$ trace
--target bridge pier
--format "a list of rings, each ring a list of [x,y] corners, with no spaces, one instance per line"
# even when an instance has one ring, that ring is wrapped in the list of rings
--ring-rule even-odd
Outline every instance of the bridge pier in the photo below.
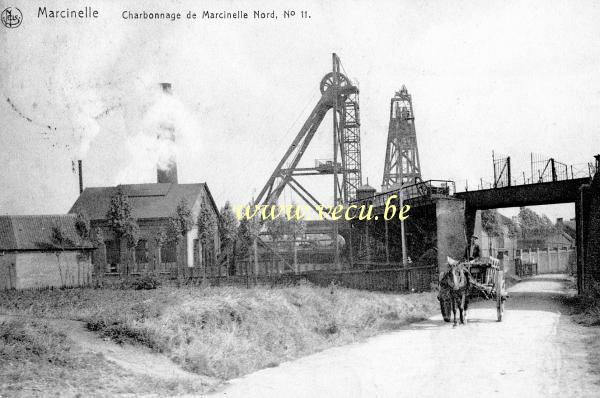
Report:
[[[591,184],[582,186],[580,190],[580,199],[577,205],[578,217],[577,225],[579,229],[576,234],[580,241],[580,250],[578,258],[578,288],[580,293],[591,290],[596,284],[600,283],[600,173],[596,173]]]
[[[448,256],[457,259],[463,258],[467,243],[465,231],[465,200],[447,196],[441,196],[429,199],[424,202],[408,202],[411,206],[408,218],[405,222],[407,253],[412,265],[432,265],[437,264],[440,272],[445,272]],[[382,215],[381,209],[376,208],[375,213],[379,220],[361,221],[356,220],[352,222],[352,249],[354,256],[354,261],[356,265],[402,267],[402,244],[400,219],[384,221]],[[473,211],[473,221],[470,225],[472,234],[475,214]]]
[[[460,199],[449,198],[445,199],[438,199],[436,202],[436,224],[438,263],[440,273],[447,271],[447,256],[459,260],[463,259],[467,243],[467,238],[473,235],[476,212],[466,209],[466,202]]]

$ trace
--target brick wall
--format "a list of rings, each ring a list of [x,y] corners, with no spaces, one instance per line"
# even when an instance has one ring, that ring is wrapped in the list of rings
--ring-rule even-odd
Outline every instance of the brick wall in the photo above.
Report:
[[[85,286],[91,284],[92,278],[92,270],[91,255],[77,251],[64,251],[62,252],[20,252],[15,255],[16,261],[15,267],[16,273],[16,281],[15,288],[20,289],[55,287],[62,287]]]
[[[465,230],[465,202],[461,200],[449,199],[441,199],[436,202],[437,234],[437,247],[439,272],[446,272],[447,258],[448,256],[454,259],[463,259],[467,245]]]
[[[582,193],[583,199],[582,209],[583,231],[583,290],[587,290],[595,282],[600,282],[600,173],[596,173],[592,184],[584,189]]]

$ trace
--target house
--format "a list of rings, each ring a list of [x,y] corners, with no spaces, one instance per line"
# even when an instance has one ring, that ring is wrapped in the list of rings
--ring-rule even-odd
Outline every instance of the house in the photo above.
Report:
[[[556,225],[557,228],[565,233],[571,238],[572,238],[573,242],[576,240],[576,219],[574,218],[571,219],[563,222],[563,218],[557,218]]]
[[[502,257],[510,260],[514,259],[515,250],[517,247],[517,236],[514,221],[495,210],[484,210],[477,215],[475,229],[475,236],[479,237],[479,244],[482,257]]]
[[[76,217],[72,215],[28,215],[24,216],[0,216],[0,289],[16,289],[83,286],[91,283],[92,273],[92,265],[91,258],[94,247],[88,240],[83,238],[78,234],[76,226]]]
[[[517,243],[517,253],[519,258],[524,262],[537,264],[536,269],[538,273],[575,273],[576,269],[576,249],[575,238],[569,234],[563,223],[562,218],[558,218],[555,226],[540,233],[522,233]]]
[[[113,276],[138,275],[150,271],[172,277],[181,276],[202,276],[202,267],[210,268],[207,272],[219,272],[213,268],[220,250],[219,229],[215,228],[209,244],[202,247],[198,237],[198,230],[195,225],[185,236],[177,241],[164,241],[164,232],[168,229],[171,217],[175,215],[178,204],[185,200],[192,213],[193,221],[197,220],[201,208],[206,207],[217,224],[219,217],[218,209],[206,184],[202,183],[190,184],[179,184],[175,182],[122,185],[111,187],[94,187],[85,189],[70,209],[69,213],[83,213],[89,218],[93,237],[98,247],[93,260],[95,275]],[[119,239],[111,228],[107,217],[112,197],[120,191],[126,196],[132,210],[132,217],[136,220],[140,230],[139,239],[134,249],[128,249],[124,239]]]
[[[539,248],[544,249],[548,248],[553,249],[569,250],[575,248],[575,239],[569,235],[565,230],[557,230],[544,236],[523,238],[518,240],[518,249]]]

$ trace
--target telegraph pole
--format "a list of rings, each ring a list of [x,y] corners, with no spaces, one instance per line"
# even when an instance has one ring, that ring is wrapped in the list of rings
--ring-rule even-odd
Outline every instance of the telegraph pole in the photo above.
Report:
[[[405,231],[405,226],[404,219],[401,218],[400,223],[401,221],[401,233],[402,255],[402,261],[403,267],[407,267],[408,263],[407,258],[407,253]],[[401,214],[404,204],[404,194],[403,189],[404,185],[403,176],[403,170],[404,166],[403,163],[403,159],[401,156],[400,161],[400,165],[399,169],[400,173],[400,185],[399,204],[400,208],[399,211]]]
[[[334,207],[338,205],[338,169],[337,165],[338,145],[338,97],[339,71],[339,61],[336,54],[332,53],[333,79],[333,83],[332,87],[334,95],[333,112],[333,176],[334,190],[333,205]],[[333,219],[333,236],[335,252],[334,257],[334,266],[336,269],[340,269],[339,252],[339,244],[338,239],[339,227],[337,221]]]

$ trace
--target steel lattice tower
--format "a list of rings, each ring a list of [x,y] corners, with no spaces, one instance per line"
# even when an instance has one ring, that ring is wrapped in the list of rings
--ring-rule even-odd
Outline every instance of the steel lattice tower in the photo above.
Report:
[[[343,187],[343,199],[345,203],[356,198],[356,190],[362,185],[361,166],[360,120],[358,91],[343,97],[343,103],[341,110],[340,146],[342,157]]]
[[[256,198],[253,204],[271,204],[276,202],[285,187],[289,187],[317,212],[322,203],[298,181],[298,177],[313,176],[333,175],[333,191],[334,205],[341,203],[347,203],[356,198],[356,189],[362,184],[361,171],[360,123],[359,108],[359,89],[340,70],[341,65],[338,55],[332,54],[333,65],[332,71],[323,77],[320,84],[321,97],[313,110],[271,175],[269,179]],[[299,163],[316,132],[331,108],[333,116],[333,145],[332,158],[324,161],[315,160],[315,167],[300,167]]]
[[[396,92],[395,96],[391,99],[390,112],[390,118],[383,177],[382,190],[386,190],[392,187],[399,187],[401,182],[403,185],[418,182],[421,178],[421,174],[414,119],[414,114],[412,104],[412,98],[403,84],[400,91]]]

